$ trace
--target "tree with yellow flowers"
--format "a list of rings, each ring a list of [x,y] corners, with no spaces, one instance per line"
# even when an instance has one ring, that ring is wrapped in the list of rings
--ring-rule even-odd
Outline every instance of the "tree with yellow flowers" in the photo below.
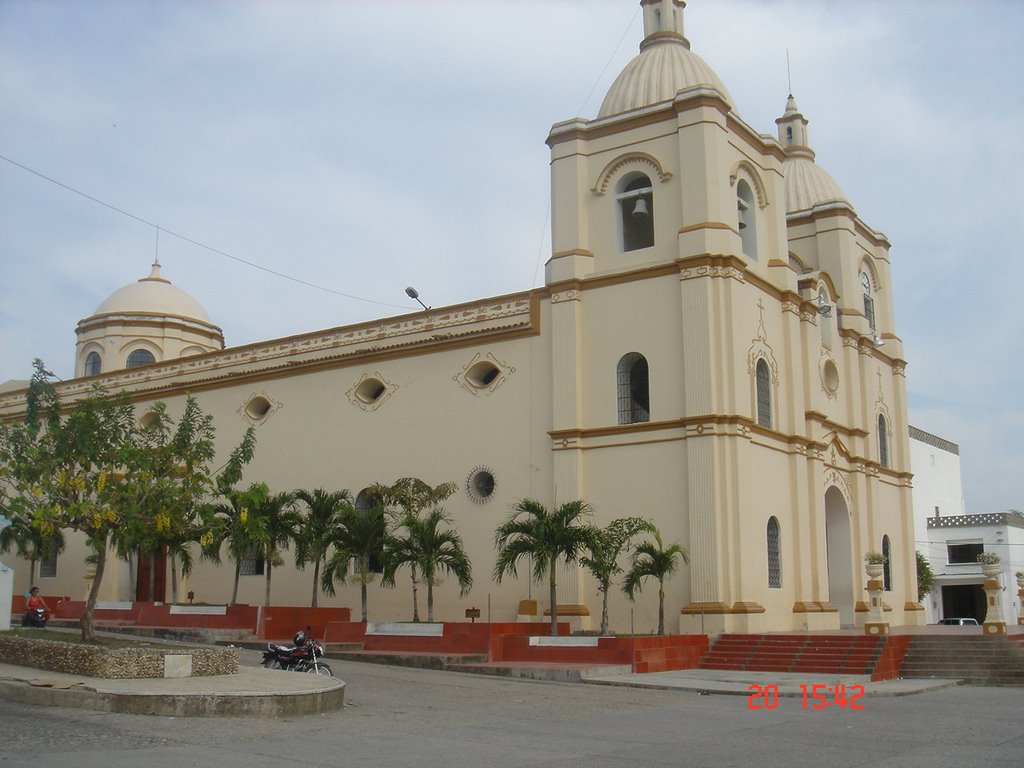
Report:
[[[26,398],[25,421],[0,427],[0,491],[5,515],[29,524],[46,537],[66,528],[85,534],[95,571],[81,622],[82,639],[95,643],[93,615],[105,569],[109,544],[133,541],[139,545],[146,530],[145,546],[160,546],[197,517],[200,501],[213,490],[214,483],[236,483],[244,465],[251,459],[254,439],[250,430],[233,453],[221,476],[216,479],[208,466],[213,458],[213,425],[190,398],[183,416],[175,427],[161,405],[154,409],[155,417],[144,420],[150,427],[138,426],[134,406],[124,393],[113,394],[99,389],[67,406],[63,406],[42,362],[37,360]]]

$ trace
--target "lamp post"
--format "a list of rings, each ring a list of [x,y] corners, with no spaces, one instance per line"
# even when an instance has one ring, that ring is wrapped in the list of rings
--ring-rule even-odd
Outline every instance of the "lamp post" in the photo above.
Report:
[[[422,306],[424,310],[429,310],[430,308],[422,302],[422,301],[419,297],[418,291],[414,287],[410,286],[405,289],[405,293],[411,298],[415,300]]]

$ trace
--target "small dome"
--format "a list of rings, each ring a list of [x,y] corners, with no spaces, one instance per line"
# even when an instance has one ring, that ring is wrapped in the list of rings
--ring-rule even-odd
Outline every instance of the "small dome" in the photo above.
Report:
[[[784,164],[786,203],[786,213],[809,210],[819,205],[834,203],[850,204],[842,189],[832,176],[815,162],[815,152],[809,147],[808,121],[800,112],[793,95],[789,93],[784,114],[776,120],[779,131],[779,140],[787,154]]]
[[[850,202],[839,185],[829,173],[814,162],[813,158],[805,155],[787,157],[784,164],[786,203],[786,213],[807,210],[826,203],[844,203],[850,206]]]
[[[705,86],[717,90],[730,107],[734,106],[731,96],[722,81],[706,62],[690,50],[688,42],[680,36],[662,33],[654,38],[646,38],[640,52],[623,70],[611,86],[600,108],[598,119],[673,99],[679,91],[697,86]]]
[[[154,262],[150,275],[115,291],[98,307],[93,316],[108,314],[129,314],[140,313],[170,316],[197,320],[209,324],[210,318],[202,306],[191,296],[161,276],[159,262]]]

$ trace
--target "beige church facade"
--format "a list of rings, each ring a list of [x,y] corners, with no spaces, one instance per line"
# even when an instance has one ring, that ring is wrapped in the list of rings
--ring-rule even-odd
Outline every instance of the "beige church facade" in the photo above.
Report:
[[[612,85],[596,119],[560,122],[551,129],[552,248],[543,288],[228,349],[203,309],[154,270],[144,291],[129,285],[80,323],[76,379],[57,385],[65,401],[86,394],[94,384],[132,392],[141,418],[158,399],[178,413],[189,392],[214,419],[222,455],[253,425],[259,443],[245,481],[265,481],[274,491],[320,487],[353,491],[412,475],[434,484],[453,480],[461,488],[446,505],[472,559],[475,585],[465,598],[452,583],[437,589],[435,618],[460,621],[467,607],[490,608],[493,621],[514,620],[520,600],[533,597],[546,609],[546,590],[524,576],[492,582],[494,532],[518,498],[533,497],[549,506],[580,497],[593,505],[598,525],[626,515],[655,521],[665,541],[685,545],[691,560],[666,585],[666,629],[687,632],[829,629],[862,624],[867,614],[863,554],[885,550],[890,560],[886,618],[893,626],[923,622],[916,586],[903,350],[893,324],[889,241],[861,220],[835,180],[814,161],[805,119],[790,96],[774,136],[761,134],[742,120],[725,86],[688,45],[680,0],[643,0],[645,36],[638,55]],[[657,625],[657,588],[651,584],[632,605],[617,591],[610,600],[612,630],[628,631],[632,606],[638,632]],[[232,568],[198,561],[186,585],[200,602],[224,602],[230,597]],[[81,596],[84,547],[77,541],[60,557],[55,577],[39,579],[44,593]],[[560,577],[559,603],[600,615],[596,583],[581,568],[567,567]],[[370,585],[370,620],[410,619],[408,579],[392,590]],[[287,567],[274,570],[273,603],[307,605],[312,574]],[[128,565],[110,565],[102,599],[131,600]],[[239,600],[262,603],[263,578],[243,575]],[[0,393],[0,416],[16,417],[23,408],[24,391]],[[358,586],[338,586],[337,596],[322,602],[359,608]],[[131,355],[144,348],[154,361]]]

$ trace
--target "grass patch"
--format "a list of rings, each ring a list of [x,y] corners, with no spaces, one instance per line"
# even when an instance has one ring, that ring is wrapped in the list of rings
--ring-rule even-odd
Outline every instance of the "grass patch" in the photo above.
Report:
[[[13,628],[7,631],[0,631],[0,637],[12,637],[30,640],[42,640],[75,644],[83,644],[111,649],[126,648],[154,648],[179,649],[180,645],[156,642],[150,639],[137,639],[129,637],[102,635],[97,635],[97,643],[93,644],[83,642],[80,631],[33,628]]]

